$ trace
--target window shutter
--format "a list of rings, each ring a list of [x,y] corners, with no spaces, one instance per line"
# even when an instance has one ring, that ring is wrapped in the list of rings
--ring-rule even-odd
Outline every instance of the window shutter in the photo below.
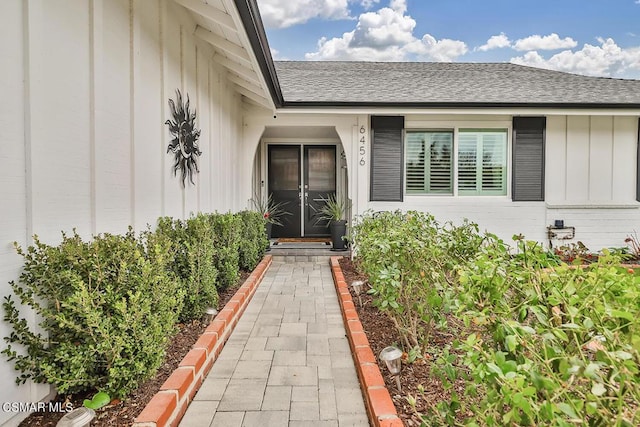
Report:
[[[403,201],[403,139],[404,117],[388,116],[371,116],[372,135],[371,174],[371,201]]]
[[[513,117],[513,164],[512,197],[513,201],[544,201],[544,160],[546,117]]]

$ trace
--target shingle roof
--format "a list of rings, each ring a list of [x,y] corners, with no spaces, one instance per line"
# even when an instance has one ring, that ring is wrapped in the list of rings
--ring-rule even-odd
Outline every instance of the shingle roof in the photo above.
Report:
[[[444,63],[400,62],[276,61],[275,66],[285,104],[334,105],[409,105],[442,106],[467,104],[471,106],[489,105],[602,106],[607,105],[611,106],[640,108],[640,80],[627,80],[584,76],[505,63]]]

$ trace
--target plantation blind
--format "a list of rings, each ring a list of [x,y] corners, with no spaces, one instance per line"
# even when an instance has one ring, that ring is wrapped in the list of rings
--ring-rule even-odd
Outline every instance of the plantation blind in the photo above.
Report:
[[[371,123],[372,135],[370,188],[370,201],[403,201],[403,139],[404,117],[392,116],[371,116]]]
[[[546,122],[546,117],[513,117],[513,163],[512,186],[512,201],[544,201],[544,157]]]
[[[502,195],[506,194],[507,133],[503,130],[461,129],[459,133],[458,154],[458,190],[460,195]]]
[[[406,155],[406,187],[407,193],[424,194],[452,194],[453,188],[453,175],[452,160],[453,132],[429,131],[430,132],[407,132]]]
[[[461,193],[465,191],[472,192],[476,192],[478,180],[477,155],[477,143],[475,134],[465,133],[459,133],[458,152],[458,189]]]

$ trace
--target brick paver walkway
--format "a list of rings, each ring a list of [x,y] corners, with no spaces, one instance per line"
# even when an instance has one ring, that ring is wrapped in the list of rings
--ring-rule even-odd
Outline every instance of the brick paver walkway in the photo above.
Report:
[[[180,425],[184,427],[213,426],[217,427],[252,426],[266,427],[271,426],[369,426],[360,389],[349,347],[328,263],[274,263],[269,269],[250,303],[187,411]]]

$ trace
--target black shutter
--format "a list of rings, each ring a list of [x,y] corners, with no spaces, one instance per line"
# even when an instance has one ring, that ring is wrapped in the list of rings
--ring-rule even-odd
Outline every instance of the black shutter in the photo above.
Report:
[[[403,201],[403,139],[404,117],[390,116],[371,116],[372,135],[371,174],[371,201]]]
[[[640,202],[640,119],[639,117],[638,124],[638,143],[637,148],[636,177],[636,200]]]
[[[512,186],[512,201],[544,201],[544,189],[545,141],[546,117],[513,117],[513,163]]]

